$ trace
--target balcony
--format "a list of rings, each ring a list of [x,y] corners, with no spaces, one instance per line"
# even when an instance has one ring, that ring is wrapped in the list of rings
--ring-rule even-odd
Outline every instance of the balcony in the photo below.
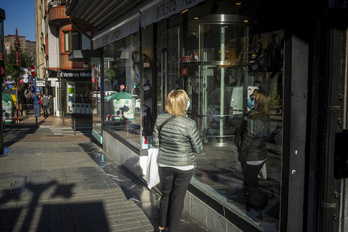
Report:
[[[54,5],[50,8],[49,9],[49,23],[52,24],[58,23],[62,21],[63,20],[68,20],[69,18],[70,17],[66,15],[65,10],[65,6],[63,5]]]

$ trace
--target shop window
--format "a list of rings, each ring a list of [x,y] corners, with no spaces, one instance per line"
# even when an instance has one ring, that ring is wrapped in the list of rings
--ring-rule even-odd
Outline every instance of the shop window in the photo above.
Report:
[[[66,112],[69,114],[92,114],[92,96],[91,85],[89,81],[67,81],[66,84],[67,94],[66,105],[67,107]]]
[[[140,64],[140,60],[142,62],[141,69],[142,78],[139,78],[140,81],[138,85],[134,86],[134,93],[139,96],[138,98],[138,104],[142,104],[142,133],[141,148],[145,149],[149,148],[151,138],[153,130],[155,120],[154,116],[154,112],[153,98],[156,96],[154,90],[154,83],[152,79],[153,73],[153,64],[152,60],[153,52],[153,25],[142,29],[142,52],[141,59],[139,54],[133,52],[133,56],[134,70],[136,74],[137,72],[136,70]]]
[[[140,47],[139,34],[137,33],[132,35],[104,47],[104,93],[104,125],[112,131],[127,140],[133,145],[140,148],[140,141],[141,137],[140,128],[141,121],[140,116],[140,100],[135,88],[140,82],[140,70],[137,70],[134,66],[135,55],[140,54]]]
[[[199,23],[195,22],[185,34],[181,58],[181,76],[185,83],[185,88],[191,99],[190,117],[196,121],[205,145],[205,156],[197,156],[197,165],[194,176],[193,183],[212,196],[220,198],[223,204],[235,212],[243,211],[242,216],[259,223],[261,227],[269,227],[270,223],[272,228],[266,231],[277,231],[279,215],[281,171],[282,141],[282,116],[283,68],[282,43],[284,36],[283,31],[277,31],[248,36],[248,26],[241,24],[219,24]],[[267,109],[260,109],[250,103],[255,90],[264,90]],[[256,215],[249,212],[260,212],[268,217],[266,221]]]
[[[91,73],[92,79],[92,102],[93,122],[93,128],[94,132],[98,134],[97,138],[102,144],[101,137],[101,103],[101,85],[100,87],[101,81],[101,74],[100,76],[101,71],[101,67],[100,60],[98,59],[92,59],[92,69]]]
[[[283,76],[284,54],[283,49],[284,31],[272,31],[254,35],[250,35],[250,29],[243,19],[237,22],[238,17],[229,17],[225,15],[223,23],[214,21],[214,17],[193,21],[184,26],[180,23],[180,16],[176,17],[172,26],[166,27],[172,23],[160,22],[157,26],[157,34],[158,38],[156,46],[158,66],[157,85],[157,114],[164,112],[164,104],[167,93],[173,89],[185,89],[192,101],[187,115],[195,120],[201,137],[204,142],[204,155],[196,155],[197,164],[191,184],[198,188],[241,217],[268,231],[279,231],[280,190],[281,182],[281,161],[283,153],[282,135],[283,116],[282,111],[284,74]],[[262,127],[262,131],[257,133],[258,137],[250,137],[249,146],[255,148],[251,152],[262,152],[262,159],[250,160],[241,159],[240,145],[242,140],[245,147],[247,142],[241,137],[246,135],[245,130],[253,134]],[[266,107],[262,110],[264,117],[257,122],[250,120],[256,109],[251,106],[254,90],[262,90],[265,95]],[[245,189],[250,193],[249,204],[245,205]],[[252,182],[248,179],[252,170],[260,169],[259,173],[252,175]],[[248,168],[241,166],[248,163]],[[245,188],[247,182],[250,188]],[[260,127],[255,127],[258,122]],[[253,185],[254,180],[257,184]]]

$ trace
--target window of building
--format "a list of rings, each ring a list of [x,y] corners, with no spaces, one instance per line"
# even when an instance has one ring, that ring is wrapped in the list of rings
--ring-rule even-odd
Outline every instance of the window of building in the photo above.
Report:
[[[90,50],[91,48],[91,41],[84,35],[77,31],[71,31],[64,33],[64,51],[67,52],[74,50]],[[89,34],[90,36],[90,32],[86,32]]]
[[[138,85],[140,81],[140,74],[134,67],[133,57],[140,52],[140,42],[139,33],[134,34],[104,47],[104,90],[105,94],[104,99],[104,124],[107,128],[120,136],[136,147],[140,148],[140,126],[141,122],[140,113],[140,102],[139,95],[136,94],[134,86]]]
[[[65,32],[64,35],[64,50],[65,52],[69,52],[70,50],[70,38],[69,34],[70,34],[69,32]]]
[[[280,203],[281,167],[283,144],[282,128],[283,124],[282,106],[283,100],[283,70],[284,58],[283,49],[284,31],[273,31],[249,36],[250,28],[243,21],[235,22],[236,17],[231,17],[231,22],[225,14],[225,23],[214,22],[214,19],[188,22],[186,27],[180,21],[180,16],[171,17],[168,22],[160,22],[157,26],[157,42],[156,46],[158,66],[157,85],[157,114],[164,112],[164,102],[169,91],[173,89],[185,89],[190,98],[191,104],[187,115],[195,120],[201,137],[204,143],[204,155],[196,155],[197,166],[191,184],[218,201],[222,205],[244,218],[258,224],[262,228],[267,228],[267,231],[278,231]],[[246,140],[239,141],[240,135],[245,136],[247,131],[250,139],[259,128],[263,128],[258,135],[262,135],[251,140],[248,146],[252,147],[262,143],[262,158],[255,163],[248,159],[244,162],[241,155],[239,145],[247,146]],[[256,128],[257,123],[250,115],[257,109],[250,103],[255,89],[265,91],[268,102],[265,120],[261,119],[260,127]],[[256,182],[257,188],[249,183],[247,179],[250,168],[253,164],[257,164],[261,171],[252,177]],[[246,209],[244,194],[246,182],[248,182],[251,199],[253,205]],[[255,199],[258,193],[262,199]],[[244,168],[244,164],[248,164],[248,169]],[[260,148],[256,147],[253,152]],[[239,133],[241,127],[243,132]]]
[[[78,32],[71,32],[71,37],[72,45],[71,49],[74,50],[80,50],[80,33]]]
[[[81,37],[82,35],[81,45],[81,49],[84,50],[91,50],[91,41],[86,36],[82,34]],[[88,32],[86,33],[89,35],[92,33]]]

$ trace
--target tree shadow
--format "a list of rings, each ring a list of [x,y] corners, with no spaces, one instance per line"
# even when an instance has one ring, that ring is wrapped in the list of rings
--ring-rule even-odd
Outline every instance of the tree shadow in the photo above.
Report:
[[[37,184],[29,183],[25,185],[25,190],[21,191],[17,189],[15,192],[13,188],[3,189],[0,201],[0,231],[20,231],[24,232],[31,231],[66,231],[75,230],[110,231],[106,216],[104,207],[102,201],[88,202],[65,203],[64,199],[70,199],[73,195],[73,190],[77,184],[72,183],[68,184],[61,184],[55,180],[49,182]],[[22,200],[30,195],[30,201],[26,203]],[[48,197],[50,200],[45,203],[44,197]]]

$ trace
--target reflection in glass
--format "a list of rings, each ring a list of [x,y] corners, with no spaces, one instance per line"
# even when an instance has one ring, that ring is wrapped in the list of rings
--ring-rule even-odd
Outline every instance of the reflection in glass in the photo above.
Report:
[[[270,32],[252,36],[248,35],[249,28],[242,20],[236,21],[236,17],[224,16],[225,21],[214,21],[214,17],[210,17],[208,21],[198,20],[188,23],[187,31],[184,32],[184,41],[181,48],[182,54],[178,59],[180,63],[180,77],[191,100],[191,106],[188,112],[189,116],[195,120],[205,144],[205,155],[197,157],[197,166],[192,184],[199,188],[245,219],[256,222],[268,231],[278,231],[281,171],[282,139],[282,101],[283,77],[282,72],[283,66],[282,49],[283,31]],[[261,161],[256,160],[257,168],[250,169],[250,165],[244,167],[239,159],[237,128],[244,121],[248,122],[246,127],[252,134],[257,132],[251,120],[247,120],[251,109],[247,107],[248,99],[255,89],[264,91],[269,97],[269,120],[261,122],[263,130],[262,134],[264,157]],[[257,201],[259,205],[250,203],[255,201],[255,194],[249,195],[251,191],[244,191],[245,180],[251,176],[261,192]],[[248,152],[253,153],[255,148]]]
[[[140,82],[139,67],[136,62],[136,56],[139,52],[140,47],[139,42],[139,34],[137,33],[133,35],[115,42],[104,47],[104,97],[104,106],[105,126],[127,140],[136,147],[140,147],[139,136],[140,138],[140,124],[139,95],[136,94],[136,87]]]
[[[92,102],[93,122],[93,132],[95,137],[98,138],[99,142],[102,143],[101,139],[102,135],[101,128],[101,86],[101,75],[100,77],[101,69],[100,61],[97,57],[96,59],[92,59],[92,69],[91,73],[92,77]]]

